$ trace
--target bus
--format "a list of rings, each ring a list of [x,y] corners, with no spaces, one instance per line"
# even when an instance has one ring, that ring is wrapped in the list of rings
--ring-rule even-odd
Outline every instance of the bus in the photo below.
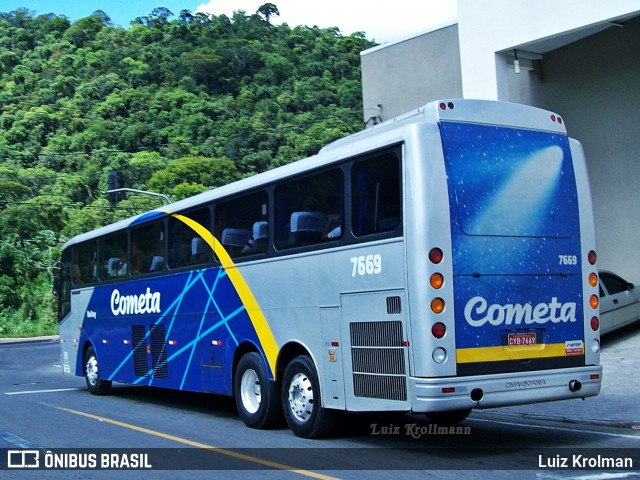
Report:
[[[59,325],[63,373],[84,376],[90,394],[107,394],[113,382],[233,396],[242,421],[251,428],[268,428],[284,420],[296,435],[307,438],[329,435],[342,412],[422,412],[434,423],[462,422],[472,410],[594,396],[601,387],[598,287],[593,214],[584,154],[580,143],[568,137],[562,116],[529,106],[481,100],[440,100],[328,145],[315,155],[75,237],[64,244],[59,292]]]

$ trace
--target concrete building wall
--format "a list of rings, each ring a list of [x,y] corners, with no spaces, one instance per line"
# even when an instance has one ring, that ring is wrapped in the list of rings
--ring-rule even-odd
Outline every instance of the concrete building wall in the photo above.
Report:
[[[460,70],[460,58],[458,44],[458,25],[450,25],[388,45],[384,45],[364,51],[361,55],[364,116],[365,122],[373,117],[378,116],[386,120],[416,108],[438,98],[460,98],[462,94],[462,80]]]
[[[640,0],[538,0],[458,0],[459,24],[418,36],[414,39],[374,48],[362,53],[364,120],[376,114],[375,105],[383,104],[382,118],[387,119],[435,99],[445,97],[483,98],[529,104],[557,112],[564,118],[570,135],[580,140],[585,147],[594,202],[600,268],[612,269],[635,283],[640,283],[640,253],[635,240],[640,237],[640,22]],[[520,53],[521,74],[514,72],[514,50]]]
[[[640,10],[640,3],[636,0],[537,0],[533,3],[529,0],[458,0],[458,15],[460,52],[463,90],[464,97],[500,100],[508,98],[507,80],[508,68],[505,56],[496,53],[520,47],[526,50],[528,45],[539,42],[544,39],[550,42],[579,35],[586,30],[609,19],[615,19]]]
[[[530,75],[529,99],[512,99],[556,111],[564,117],[570,135],[580,140],[586,153],[594,203],[599,261],[600,267],[613,270],[635,283],[640,283],[640,175],[640,17],[624,24],[623,28],[612,28],[544,55],[541,67],[543,76]]]

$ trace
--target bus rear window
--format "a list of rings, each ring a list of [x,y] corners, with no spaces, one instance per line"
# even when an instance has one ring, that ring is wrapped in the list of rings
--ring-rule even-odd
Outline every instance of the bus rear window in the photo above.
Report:
[[[449,191],[452,215],[457,208],[460,225],[465,234],[482,236],[569,237],[579,231],[578,206],[575,179],[568,139],[566,135],[547,132],[484,125],[448,122],[441,122],[440,126],[449,185]]]

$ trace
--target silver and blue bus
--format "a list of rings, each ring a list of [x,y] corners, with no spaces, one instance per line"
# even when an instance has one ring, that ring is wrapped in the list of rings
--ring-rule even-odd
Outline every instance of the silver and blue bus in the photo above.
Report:
[[[471,410],[593,396],[600,391],[598,284],[593,213],[582,145],[568,137],[562,117],[554,113],[522,105],[472,100],[439,101],[326,146],[317,155],[268,171],[70,239],[64,246],[59,293],[59,325],[63,373],[84,376],[90,393],[107,394],[113,382],[234,396],[241,420],[251,428],[268,428],[284,419],[296,435],[309,438],[330,434],[340,412],[422,412],[435,422],[462,422]]]

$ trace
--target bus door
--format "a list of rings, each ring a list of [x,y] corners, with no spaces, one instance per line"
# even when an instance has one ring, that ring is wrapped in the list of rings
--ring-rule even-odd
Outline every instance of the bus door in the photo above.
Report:
[[[71,373],[75,374],[82,373],[84,366],[83,364],[82,351],[79,347],[79,338],[83,329],[86,328],[87,324],[95,323],[97,315],[94,310],[89,309],[89,305],[94,293],[94,288],[84,288],[71,291],[71,314],[60,325],[59,329],[63,355],[62,358],[62,367],[64,373]]]

